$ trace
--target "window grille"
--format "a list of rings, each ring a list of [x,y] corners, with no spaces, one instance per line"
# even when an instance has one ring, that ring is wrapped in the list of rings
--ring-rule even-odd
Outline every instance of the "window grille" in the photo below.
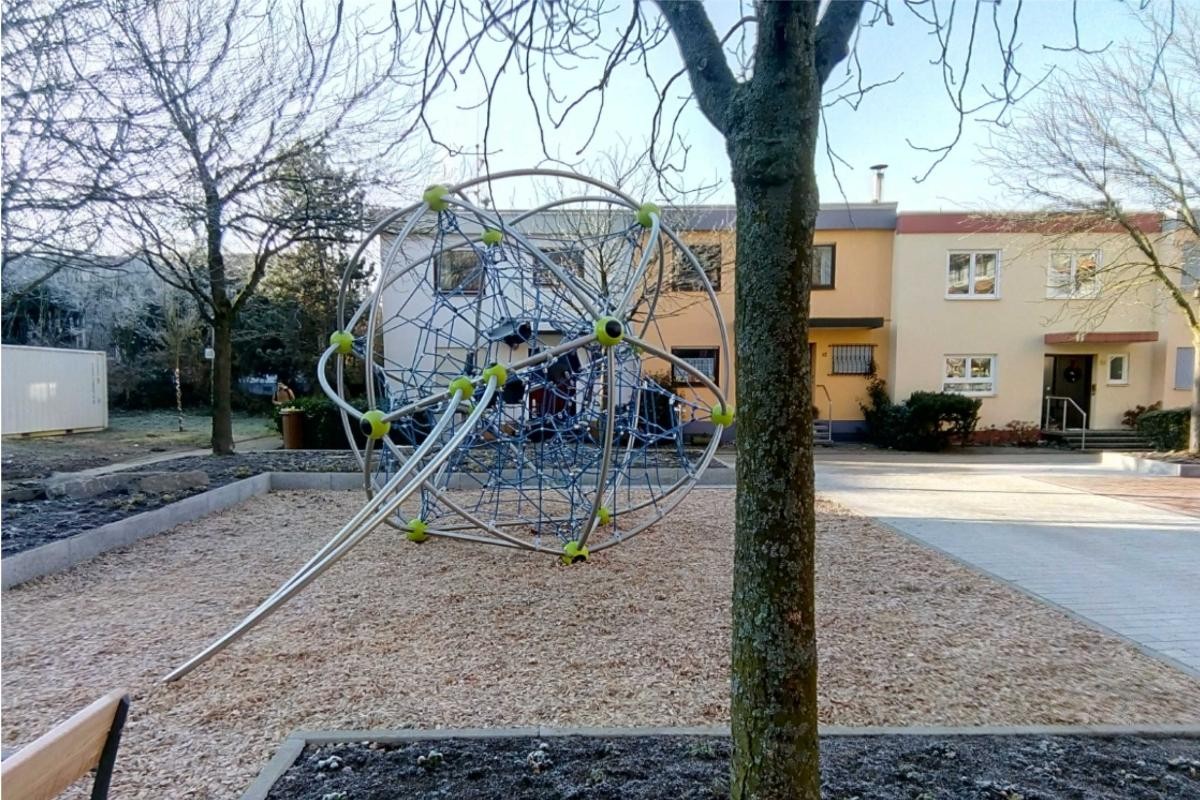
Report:
[[[833,345],[832,350],[832,374],[857,375],[866,375],[872,373],[874,362],[873,355],[874,345]]]
[[[718,350],[714,348],[672,348],[671,354],[686,362],[702,374],[711,379],[714,383],[718,383]],[[673,365],[673,381],[677,384],[685,385],[701,383],[693,374],[677,365]]]

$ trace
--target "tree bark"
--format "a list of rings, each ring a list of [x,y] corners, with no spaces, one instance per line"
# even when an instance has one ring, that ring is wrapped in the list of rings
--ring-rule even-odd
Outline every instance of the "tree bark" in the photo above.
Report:
[[[727,139],[737,203],[735,334],[738,410],[737,449],[739,459],[734,568],[731,710],[735,754],[731,787],[734,800],[815,800],[820,797],[814,587],[815,523],[813,501],[811,370],[808,341],[811,248],[819,200],[814,166],[820,107],[820,80],[812,66],[814,12],[803,8],[797,13],[780,13],[760,23],[774,27],[759,36],[755,79],[741,86],[733,99]]]
[[[221,455],[231,454],[234,450],[231,401],[232,391],[232,338],[233,316],[228,310],[218,310],[214,315],[213,320],[215,357],[212,362],[213,399],[212,406],[212,449],[214,454]]]

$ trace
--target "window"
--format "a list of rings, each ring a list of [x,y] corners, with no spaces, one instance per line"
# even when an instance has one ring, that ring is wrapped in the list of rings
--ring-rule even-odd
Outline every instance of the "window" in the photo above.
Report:
[[[1192,242],[1184,245],[1183,250],[1183,257],[1182,274],[1180,283],[1181,289],[1188,292],[1196,290],[1200,283],[1200,244]]]
[[[438,292],[448,293],[477,294],[481,292],[483,284],[483,272],[480,258],[474,249],[457,249],[443,252],[435,258],[435,279]]]
[[[1125,385],[1129,383],[1128,374],[1128,354],[1117,354],[1109,357],[1108,366],[1107,383],[1113,385]]]
[[[702,374],[708,377],[714,384],[718,384],[719,352],[718,348],[671,348],[672,355],[686,362]],[[695,385],[703,383],[696,376],[678,365],[672,365],[673,381],[676,385]]]
[[[942,391],[977,396],[993,395],[996,393],[995,368],[996,357],[992,355],[954,355],[944,357],[944,367]]]
[[[999,256],[997,251],[949,252],[946,296],[953,299],[974,298],[996,299],[997,295],[997,279]]]
[[[714,291],[719,291],[721,287],[722,248],[720,244],[701,244],[689,246],[698,261]],[[681,253],[677,253],[674,263],[674,273],[671,287],[677,291],[704,291],[704,286],[691,261]]]
[[[1057,251],[1052,253],[1047,282],[1047,298],[1056,299],[1066,299],[1089,298],[1097,296],[1099,292],[1098,274],[1100,255],[1097,251]]]
[[[831,375],[868,375],[874,372],[873,345],[833,345],[831,349],[832,353],[832,366]]]
[[[1178,390],[1190,390],[1195,379],[1194,370],[1194,347],[1181,347],[1176,349],[1176,358],[1174,388]]]
[[[815,245],[813,249],[812,280],[812,289],[833,289],[835,282],[835,245],[831,244]]]
[[[582,253],[574,250],[552,250],[545,252],[547,258],[566,273],[577,278],[582,278],[584,273],[584,259]],[[534,267],[534,281],[537,286],[557,286],[558,281],[553,272],[539,260],[535,260]]]

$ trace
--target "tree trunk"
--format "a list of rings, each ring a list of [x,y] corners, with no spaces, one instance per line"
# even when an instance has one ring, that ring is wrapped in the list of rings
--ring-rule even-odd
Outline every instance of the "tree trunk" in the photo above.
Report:
[[[812,238],[819,201],[814,166],[821,89],[813,70],[778,69],[766,80],[743,84],[733,102],[728,147],[737,202],[735,331],[738,413],[737,438],[738,462],[734,570],[731,708],[734,754],[731,790],[736,800],[815,800],[820,797],[816,693],[817,663],[814,604],[814,479],[812,463],[812,413],[808,326]],[[812,34],[801,24],[780,33],[788,47]]]
[[[212,403],[212,449],[214,454],[220,455],[231,454],[234,450],[231,403],[232,385],[232,314],[227,311],[216,313],[213,318],[215,358],[212,363],[213,396]]]
[[[1193,454],[1200,453],[1200,327],[1192,328],[1193,354],[1193,377],[1191,401],[1190,426],[1188,440],[1188,451]]]

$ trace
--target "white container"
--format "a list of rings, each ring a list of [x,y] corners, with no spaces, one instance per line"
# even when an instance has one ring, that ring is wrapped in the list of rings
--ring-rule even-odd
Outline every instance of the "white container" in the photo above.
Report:
[[[75,432],[105,429],[108,424],[106,356],[105,352],[8,345],[0,348],[0,410],[2,435]]]

